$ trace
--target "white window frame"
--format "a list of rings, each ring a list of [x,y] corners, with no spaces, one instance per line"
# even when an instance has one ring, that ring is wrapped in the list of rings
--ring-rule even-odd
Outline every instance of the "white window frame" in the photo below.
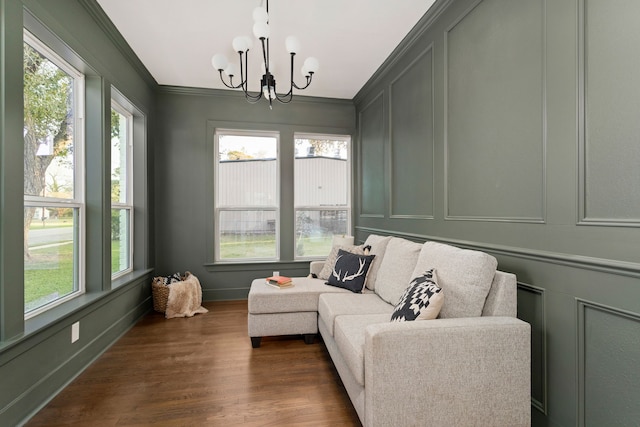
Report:
[[[259,261],[276,261],[280,259],[280,191],[281,181],[280,164],[281,160],[280,151],[280,133],[276,131],[242,130],[234,129],[216,129],[214,135],[214,237],[214,261],[221,263],[243,263]],[[276,204],[271,206],[228,206],[220,207],[218,186],[220,182],[219,177],[220,168],[219,167],[220,159],[219,140],[221,135],[276,138],[276,194],[275,196]],[[230,211],[260,211],[275,212],[275,228],[276,252],[274,257],[254,258],[238,258],[230,259],[226,258],[222,259],[220,251],[220,222],[221,212],[227,212]]]
[[[293,233],[294,238],[293,245],[294,260],[310,260],[325,259],[327,256],[298,256],[296,249],[296,219],[299,211],[347,211],[347,233],[350,234],[352,225],[352,137],[348,135],[318,134],[310,133],[296,133],[294,135],[294,147],[296,140],[301,139],[329,140],[340,141],[345,141],[347,144],[347,175],[347,182],[345,183],[347,191],[347,202],[345,206],[313,206],[297,205],[294,197],[294,210]],[[295,167],[295,158],[294,160],[294,169]],[[294,188],[296,184],[294,181]]]
[[[128,217],[129,221],[128,226],[128,268],[112,273],[112,280],[116,279],[133,271],[133,256],[134,220],[133,182],[133,114],[128,110],[116,101],[112,99],[111,104],[111,108],[124,117],[126,121],[126,164],[125,179],[126,177],[125,188],[125,202],[117,202],[111,201],[111,209],[124,209],[128,211]],[[109,144],[111,148],[111,140]]]
[[[84,120],[85,114],[84,100],[85,96],[85,80],[84,75],[25,29],[23,33],[23,42],[30,46],[67,74],[73,78],[74,114],[74,186],[72,199],[67,199],[43,196],[24,195],[24,208],[42,208],[53,207],[77,209],[77,236],[74,234],[74,251],[77,251],[77,276],[73,278],[77,283],[77,290],[69,294],[43,305],[24,314],[25,320],[34,317],[63,303],[78,297],[86,292],[85,280],[86,252],[86,229],[85,222],[86,214],[85,191],[85,165],[84,146],[85,124]]]

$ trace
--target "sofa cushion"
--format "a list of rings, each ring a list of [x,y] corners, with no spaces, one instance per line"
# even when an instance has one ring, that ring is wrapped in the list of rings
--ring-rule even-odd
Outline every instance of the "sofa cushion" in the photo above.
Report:
[[[340,249],[330,276],[327,282],[328,285],[335,286],[346,289],[356,293],[361,293],[364,288],[365,282],[370,265],[375,257],[374,255],[360,255],[351,253],[344,250]]]
[[[352,314],[356,315],[369,314],[383,314],[386,316],[385,323],[389,317],[394,308],[374,293],[354,294],[335,293],[333,294],[327,293],[320,295],[318,303],[318,316],[322,319],[332,337],[334,334],[335,318],[341,315]]]
[[[380,323],[388,323],[388,314],[365,314],[363,315],[347,315],[337,316],[335,322],[335,334],[334,334],[336,345],[349,369],[358,383],[364,387],[364,346],[367,326]]]
[[[402,238],[392,237],[386,248],[385,254],[379,269],[375,285],[375,292],[384,300],[394,306],[397,305],[403,292],[409,285],[411,279],[416,276],[413,273],[422,245]],[[425,272],[425,268],[420,272]]]
[[[391,321],[401,322],[406,321],[435,319],[438,315],[443,304],[444,296],[441,289],[437,284],[437,279],[435,270],[431,269],[413,278],[411,283],[401,297],[399,302],[391,316]]]
[[[364,244],[365,247],[370,246],[369,254],[376,256],[371,265],[365,286],[371,290],[375,290],[375,283],[377,279],[378,272],[388,244],[391,239],[391,235],[386,237],[370,234],[367,238]]]
[[[325,280],[329,279],[335,265],[339,250],[341,249],[351,253],[362,255],[365,254],[363,245],[357,246],[345,246],[337,245],[332,247],[332,248],[324,263],[322,270],[318,274],[318,278]]]
[[[437,270],[438,284],[446,295],[440,314],[440,318],[474,317],[481,316],[484,304],[496,271],[497,261],[493,256],[479,251],[467,250],[436,242],[426,242],[422,249],[413,273],[414,276],[432,268]]]
[[[327,293],[351,293],[344,289],[326,285],[321,279],[301,278],[296,277],[292,279],[293,286],[279,289],[272,286],[267,285],[264,278],[254,280],[249,291],[248,306],[249,313],[257,314],[270,313],[305,312],[317,312],[318,308],[318,298],[320,294]]]

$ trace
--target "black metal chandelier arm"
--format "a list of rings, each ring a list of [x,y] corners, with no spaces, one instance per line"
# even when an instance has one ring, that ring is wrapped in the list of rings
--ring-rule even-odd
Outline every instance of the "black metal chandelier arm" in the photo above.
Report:
[[[291,90],[290,92],[284,95],[280,95],[276,94],[276,98],[280,103],[287,104],[291,102],[293,98],[293,93]]]
[[[248,102],[252,104],[256,103],[262,99],[262,92],[258,92],[258,94],[256,95],[252,95],[247,91],[243,91],[245,95],[245,97]]]
[[[311,83],[313,75],[311,72],[309,76],[306,76],[306,85],[299,87],[292,79],[292,83],[293,87],[299,90],[303,90],[307,88]]]
[[[245,57],[245,65],[243,70],[243,53],[242,51],[238,52],[239,56],[240,71],[241,81],[241,86],[244,92],[247,93],[248,87],[248,49],[247,49]],[[243,71],[247,70],[247,76],[246,78]]]
[[[233,76],[230,76],[229,79],[229,84],[226,83],[223,76],[223,69],[219,70],[220,78],[223,84],[227,87],[231,89],[234,89],[243,88],[243,82],[237,85],[233,85]]]
[[[270,62],[269,0],[262,0],[261,6],[256,7],[253,12],[254,25],[253,33],[261,45],[264,68],[259,89],[255,94],[249,92],[248,77],[248,53],[254,44],[248,36],[238,36],[233,39],[232,46],[239,55],[240,71],[236,71],[236,65],[227,63],[227,58],[222,54],[215,54],[211,60],[213,67],[219,71],[221,81],[226,88],[233,89],[241,89],[249,103],[255,103],[264,98],[268,101],[271,109],[274,100],[286,104],[292,102],[294,89],[303,90],[309,87],[313,78],[313,74],[319,69],[318,59],[311,57],[307,58],[302,68],[305,81],[301,86],[294,81],[294,57],[300,49],[300,43],[296,37],[290,36],[286,38],[285,43],[287,51],[291,55],[289,88],[286,93],[277,94],[276,81]],[[234,84],[234,74],[239,74],[240,83]],[[223,72],[228,78],[226,82]],[[281,80],[281,86],[285,86]]]
[[[249,93],[248,88],[248,54],[249,48],[244,53],[244,69],[242,61],[243,56],[243,52],[239,52],[240,66],[240,71],[242,83],[241,83],[240,87],[243,91],[248,102],[252,103],[257,103],[262,97],[262,92],[258,92],[257,96]],[[246,71],[246,76],[244,75]]]

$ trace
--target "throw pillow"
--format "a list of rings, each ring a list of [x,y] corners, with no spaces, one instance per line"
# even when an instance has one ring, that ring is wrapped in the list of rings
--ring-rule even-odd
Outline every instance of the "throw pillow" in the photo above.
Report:
[[[377,235],[372,234],[367,237],[364,245],[370,247],[369,254],[377,256],[372,263],[366,283],[366,287],[371,290],[375,290],[375,283],[377,279],[377,273],[385,253],[386,248],[391,238],[391,236],[382,237]]]
[[[164,276],[156,278],[157,281],[158,279],[160,283],[164,285],[169,285],[172,283],[183,281],[183,279],[179,272],[177,272],[173,274],[168,276]]]
[[[338,251],[342,249],[351,253],[359,254],[360,255],[364,254],[364,248],[362,245],[358,246],[339,246],[333,246],[329,254],[326,259],[322,269],[317,277],[323,280],[328,280],[332,273],[336,260],[338,256]]]
[[[409,286],[404,292],[391,317],[391,322],[398,322],[418,320],[428,320],[435,319],[438,315],[442,307],[444,300],[444,296],[441,289],[437,284],[436,274],[434,270],[430,269],[423,274],[413,278]]]
[[[375,256],[376,255],[360,255],[351,253],[344,250],[340,249],[332,272],[326,284],[350,290],[355,293],[362,293],[369,268]]]

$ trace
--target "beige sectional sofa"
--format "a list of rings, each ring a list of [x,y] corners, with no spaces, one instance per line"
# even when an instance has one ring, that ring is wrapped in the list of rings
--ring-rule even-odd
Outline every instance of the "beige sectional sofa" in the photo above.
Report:
[[[369,268],[365,289],[359,293],[324,284],[324,279],[294,278],[294,288],[274,289],[264,284],[264,278],[253,282],[249,296],[249,335],[257,347],[261,336],[303,334],[308,338],[319,331],[363,426],[530,426],[530,325],[516,318],[516,279],[514,275],[496,270],[497,262],[494,257],[482,252],[461,249],[435,242],[420,244],[400,238],[371,235],[365,243],[375,257]],[[434,269],[445,299],[437,319],[390,322],[391,315],[412,278],[428,269]],[[324,263],[312,262],[311,273],[320,274]]]

